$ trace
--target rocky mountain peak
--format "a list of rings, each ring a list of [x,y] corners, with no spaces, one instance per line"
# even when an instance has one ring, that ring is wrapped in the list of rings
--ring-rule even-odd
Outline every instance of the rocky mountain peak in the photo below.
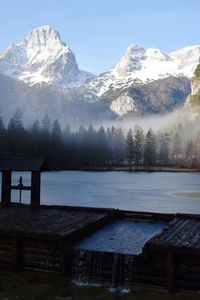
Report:
[[[130,44],[127,49],[124,55],[114,69],[119,76],[123,76],[127,74],[128,73],[132,72],[135,70],[139,70],[141,66],[140,61],[145,58],[144,57],[145,53],[145,49],[137,45],[131,44]]]
[[[53,85],[55,89],[64,90],[72,86],[83,84],[92,75],[88,73],[80,71],[77,64],[75,56],[71,49],[62,41],[58,32],[49,25],[45,25],[37,28],[30,32],[24,40],[17,44],[13,44],[4,51],[0,57],[0,73],[21,80],[30,85],[43,84]]]
[[[137,55],[145,52],[145,49],[142,47],[136,44],[130,44],[127,48],[127,49],[125,53],[125,55],[128,55],[126,56],[131,55],[131,56],[133,55]]]
[[[0,77],[6,75],[9,82],[14,82],[20,85],[19,100],[22,96],[21,90],[30,90],[35,96],[36,101],[40,102],[44,89],[46,94],[53,94],[52,90],[60,96],[55,99],[55,107],[63,110],[62,105],[65,105],[65,100],[81,100],[91,104],[91,108],[97,104],[106,107],[107,112],[121,116],[132,113],[139,114],[144,112],[155,113],[168,111],[182,104],[187,96],[191,92],[190,85],[190,81],[196,67],[200,61],[200,45],[187,47],[170,53],[166,53],[156,48],[152,48],[146,49],[140,46],[134,44],[130,44],[119,62],[113,69],[98,76],[95,76],[87,72],[79,70],[74,53],[62,40],[59,34],[55,29],[48,25],[44,25],[37,28],[30,32],[24,40],[7,48],[0,56]],[[44,100],[44,110],[52,105],[45,105],[49,100]],[[36,95],[39,88],[42,91],[40,97]],[[23,104],[23,108],[27,105],[26,101],[28,96]],[[196,86],[193,86],[193,92],[196,92]],[[13,95],[17,95],[14,89]],[[54,113],[55,109],[50,112]],[[77,105],[75,101],[73,105]]]
[[[40,49],[44,47],[51,47],[54,45],[60,46],[65,45],[61,40],[60,35],[55,29],[48,25],[44,25],[37,28],[30,32],[25,40],[25,44],[26,43],[28,48],[32,48],[32,49],[36,48]]]

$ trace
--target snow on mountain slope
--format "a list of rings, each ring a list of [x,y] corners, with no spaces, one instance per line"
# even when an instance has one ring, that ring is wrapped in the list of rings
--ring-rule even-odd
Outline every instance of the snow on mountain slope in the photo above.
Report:
[[[0,55],[0,73],[21,80],[30,85],[45,83],[52,86],[57,89],[64,90],[68,88],[75,88],[85,84],[87,89],[99,97],[111,89],[114,90],[126,88],[134,84],[142,84],[150,81],[168,77],[169,76],[184,76],[191,78],[194,71],[197,65],[200,61],[200,45],[187,47],[170,53],[165,53],[155,48],[144,49],[143,47],[131,44],[128,48],[118,64],[111,70],[99,76],[95,76],[88,72],[79,70],[74,53],[71,50],[61,39],[59,33],[50,26],[46,25],[34,29],[23,41],[18,44],[13,44]]]
[[[118,64],[110,71],[102,75],[91,82],[91,87],[100,97],[110,89],[116,90],[122,87],[128,87],[134,84],[142,84],[147,82],[164,78],[171,76],[184,76],[191,78],[196,67],[200,61],[200,45],[192,46],[181,49],[174,52],[168,53],[161,52],[159,49],[153,48],[145,49],[136,45],[131,44]]]
[[[75,57],[75,56],[71,50],[66,44],[62,42],[59,33],[50,26],[46,25],[37,28],[30,33],[23,41],[18,44],[13,44],[3,52],[3,53],[0,57],[0,73],[21,80],[30,85],[45,83],[60,89],[64,89],[68,87],[72,87],[83,84],[89,79],[94,78],[93,74],[79,70]]]
[[[196,67],[200,61],[200,45],[187,47],[170,53],[165,53],[155,48],[144,49],[143,47],[131,44],[117,65],[111,70],[98,76],[93,75],[88,72],[79,70],[74,53],[61,39],[59,33],[50,26],[46,25],[35,29],[21,42],[17,44],[13,44],[0,55],[0,74],[8,77],[20,83],[20,87],[18,91],[20,100],[25,92],[24,82],[28,88],[28,94],[30,91],[40,100],[43,96],[40,94],[57,93],[53,99],[58,110],[68,101],[79,108],[73,110],[77,112],[80,109],[75,100],[85,102],[88,110],[89,105],[94,106],[99,102],[107,108],[102,110],[109,114],[121,117],[132,112],[136,114],[143,112],[157,113],[171,110],[178,105],[184,103],[185,99],[190,92],[189,81]],[[25,98],[22,107],[30,105]],[[44,97],[45,105],[49,107],[47,99],[49,97]],[[161,95],[163,95],[163,103],[161,103]],[[12,94],[16,95],[15,89]],[[157,91],[159,91],[156,98]]]

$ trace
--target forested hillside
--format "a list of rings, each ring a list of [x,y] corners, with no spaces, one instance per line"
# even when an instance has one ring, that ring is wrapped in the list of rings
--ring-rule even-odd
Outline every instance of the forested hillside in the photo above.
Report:
[[[107,128],[101,127],[96,129],[91,125],[87,128],[80,126],[79,130],[73,132],[68,125],[63,131],[57,120],[51,122],[50,118],[46,114],[40,123],[37,119],[30,127],[26,128],[23,125],[21,112],[17,110],[6,127],[2,119],[0,119],[0,155],[3,157],[37,157],[42,156],[49,160],[51,167],[56,169],[79,168],[87,168],[121,166],[125,166],[139,168],[142,166],[150,166],[160,165],[165,166],[170,165],[175,166],[196,167],[200,166],[200,131],[196,125],[199,121],[199,116],[191,123],[182,125],[181,123],[165,132],[155,132],[150,128],[146,133],[139,125],[126,131],[116,127]]]

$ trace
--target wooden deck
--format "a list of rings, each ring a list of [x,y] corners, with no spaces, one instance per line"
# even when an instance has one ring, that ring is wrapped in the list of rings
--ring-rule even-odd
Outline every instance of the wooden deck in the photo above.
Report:
[[[94,210],[70,209],[65,209],[42,207],[35,210],[25,206],[21,207],[17,206],[11,206],[7,208],[0,208],[0,235],[5,235],[27,237],[27,236],[36,237],[43,237],[52,239],[58,239],[71,236],[77,232],[86,228],[91,227],[108,219],[109,212],[98,211]]]

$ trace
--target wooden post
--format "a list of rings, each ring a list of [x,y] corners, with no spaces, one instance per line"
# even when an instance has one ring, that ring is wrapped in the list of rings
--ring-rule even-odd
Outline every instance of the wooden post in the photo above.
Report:
[[[65,244],[65,240],[63,239],[62,238],[59,242],[59,256],[61,273],[65,274],[66,272],[66,259]]]
[[[36,208],[38,208],[40,205],[40,196],[41,174],[39,171],[32,171],[31,178],[31,207]]]
[[[11,187],[10,189],[11,183],[11,171],[3,171],[2,174],[2,185],[1,198],[2,206],[9,206],[9,205],[11,202]]]
[[[13,267],[14,271],[21,271],[23,268],[23,253],[22,240],[20,238],[14,237],[13,238]]]
[[[175,259],[175,255],[171,253],[168,253],[167,256],[167,284],[168,292],[171,293],[175,293],[176,291],[176,272]]]

